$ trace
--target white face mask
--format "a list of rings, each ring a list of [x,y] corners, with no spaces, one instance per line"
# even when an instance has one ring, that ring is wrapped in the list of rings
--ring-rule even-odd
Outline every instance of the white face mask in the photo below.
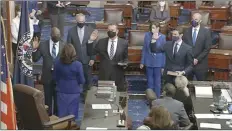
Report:
[[[19,16],[21,16],[21,12],[17,12],[17,16],[21,17]]]
[[[160,1],[159,4],[161,7],[165,6],[165,1]]]

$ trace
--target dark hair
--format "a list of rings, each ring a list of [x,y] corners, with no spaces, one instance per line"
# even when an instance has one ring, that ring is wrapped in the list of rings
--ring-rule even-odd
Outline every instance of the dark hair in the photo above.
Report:
[[[180,34],[183,34],[184,32],[184,28],[182,27],[177,27],[171,31],[176,31]]]
[[[19,12],[20,10],[21,12],[21,7],[18,3],[16,6],[15,4],[15,13]]]
[[[150,22],[149,28],[151,32],[152,30],[152,26],[155,25],[155,26],[160,28],[160,23],[158,22]]]
[[[118,29],[118,25],[115,23],[111,23],[107,25],[110,26],[116,26],[116,29]]]
[[[77,57],[75,49],[72,44],[66,44],[62,50],[61,52],[60,61],[65,64],[70,64],[74,61],[77,60]]]
[[[173,97],[175,96],[176,90],[175,86],[172,84],[168,83],[164,85],[164,91],[166,94],[166,96]]]

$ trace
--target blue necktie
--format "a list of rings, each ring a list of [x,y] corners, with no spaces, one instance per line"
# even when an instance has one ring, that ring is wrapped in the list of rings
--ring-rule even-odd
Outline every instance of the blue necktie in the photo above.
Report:
[[[192,38],[193,45],[195,46],[197,34],[197,29],[194,29],[193,35]]]
[[[54,60],[56,57],[56,44],[54,42],[52,50],[52,56]]]

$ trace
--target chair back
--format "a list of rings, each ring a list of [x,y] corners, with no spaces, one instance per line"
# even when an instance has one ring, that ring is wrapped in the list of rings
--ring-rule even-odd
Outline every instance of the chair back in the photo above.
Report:
[[[147,31],[143,30],[130,30],[129,33],[129,46],[143,46],[144,45],[144,41],[145,33]]]
[[[98,40],[104,38],[108,37],[107,33],[108,29],[97,29],[98,31]]]
[[[114,23],[118,24],[123,22],[123,10],[121,9],[104,9],[104,22],[107,23]]]
[[[232,34],[220,33],[219,34],[219,49],[230,50],[232,49],[232,45],[231,40]]]
[[[45,108],[44,100],[44,96],[42,92],[32,87],[25,85],[20,84],[16,84],[13,88],[14,94],[14,98],[15,104],[17,108],[18,114],[19,112],[20,119],[23,125],[23,128],[27,130],[39,130],[44,129],[43,127],[43,123],[46,122],[50,121],[49,117]]]

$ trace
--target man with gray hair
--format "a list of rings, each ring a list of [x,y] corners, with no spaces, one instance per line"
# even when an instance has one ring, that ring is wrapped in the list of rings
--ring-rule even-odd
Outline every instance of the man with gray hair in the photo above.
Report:
[[[76,14],[76,17],[77,25],[73,27],[68,31],[67,42],[67,43],[71,43],[74,47],[75,48],[78,59],[83,65],[84,74],[86,82],[85,83],[83,86],[83,90],[82,97],[84,97],[85,99],[86,94],[89,89],[91,85],[92,67],[94,63],[95,57],[94,55],[90,55],[90,57],[87,53],[87,46],[88,40],[89,40],[91,35],[94,30],[93,28],[85,23],[86,21],[84,13],[84,10],[83,13],[78,12],[78,14]]]
[[[200,13],[194,13],[192,17],[192,23],[191,21],[192,27],[191,27],[187,29],[183,36],[183,40],[184,42],[192,47],[194,60],[193,59],[194,67],[192,72],[189,76],[189,79],[192,80],[195,75],[198,81],[205,81],[207,77],[208,67],[208,55],[210,51],[212,41],[211,38],[211,31],[201,25],[202,19],[202,17]]]
[[[190,121],[187,114],[186,113],[183,103],[172,98],[175,96],[176,92],[176,87],[173,85],[169,83],[167,83],[164,87],[163,93],[164,97],[161,99],[154,100],[152,103],[152,106],[162,106],[166,108],[170,113],[173,121],[180,127],[185,127],[189,125],[190,123]]]

